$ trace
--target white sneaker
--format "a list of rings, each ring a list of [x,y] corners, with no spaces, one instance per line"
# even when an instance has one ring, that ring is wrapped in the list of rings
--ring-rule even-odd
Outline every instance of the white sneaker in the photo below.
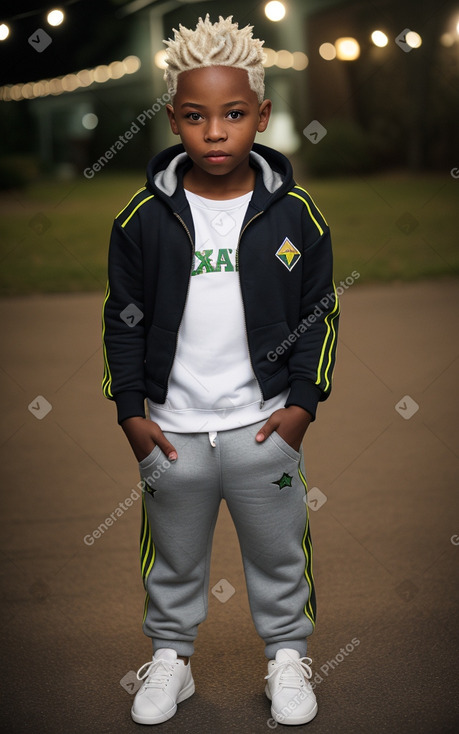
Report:
[[[304,724],[312,720],[317,713],[318,708],[316,698],[308,679],[312,677],[312,672],[309,663],[313,662],[307,657],[303,657],[295,650],[286,648],[277,651],[275,660],[268,661],[268,675],[264,678],[268,680],[265,689],[266,696],[272,701],[271,712],[274,721],[286,725],[295,725]]]
[[[176,713],[177,704],[191,696],[195,690],[195,684],[191,673],[190,662],[186,665],[183,660],[177,659],[177,654],[175,650],[167,648],[163,648],[156,651],[152,660],[144,664],[137,672],[137,678],[144,681],[136,695],[131,710],[131,717],[136,723],[152,725],[161,723],[169,719]]]

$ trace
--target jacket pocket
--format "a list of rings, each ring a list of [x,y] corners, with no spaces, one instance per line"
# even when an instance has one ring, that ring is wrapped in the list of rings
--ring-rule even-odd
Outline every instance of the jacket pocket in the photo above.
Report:
[[[292,334],[287,322],[282,321],[276,323],[257,328],[250,332],[250,340],[254,358],[258,366],[260,375],[264,379],[268,379],[279,372],[286,369],[286,362],[290,355],[290,351],[293,344],[296,339],[292,342]]]

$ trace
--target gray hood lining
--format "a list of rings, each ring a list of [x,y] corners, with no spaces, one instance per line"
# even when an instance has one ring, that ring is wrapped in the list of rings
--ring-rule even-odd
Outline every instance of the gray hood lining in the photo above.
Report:
[[[188,157],[188,153],[184,152],[174,157],[165,170],[160,171],[154,175],[154,183],[156,187],[169,197],[172,197],[177,187],[177,169]],[[264,157],[252,150],[249,155],[256,161],[262,172],[263,180],[265,187],[271,194],[281,187],[283,181],[282,177],[278,172],[274,171]]]

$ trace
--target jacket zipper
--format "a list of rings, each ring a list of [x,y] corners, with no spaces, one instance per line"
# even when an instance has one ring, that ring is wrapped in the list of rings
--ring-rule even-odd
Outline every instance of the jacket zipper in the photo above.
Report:
[[[194,243],[189,229],[184,221],[177,212],[173,212],[174,216],[178,219],[184,228],[188,236],[191,246],[192,253],[191,262],[191,269],[193,268],[195,249]],[[179,328],[178,328],[175,341],[175,348],[174,357],[177,350],[178,340],[179,331],[183,317],[184,312],[189,291],[191,279],[189,277],[187,287],[185,298],[185,304],[181,315]],[[167,398],[169,386],[169,378],[168,380],[166,390],[165,401]]]
[[[260,393],[260,410],[262,410],[265,402],[261,386],[254,369],[249,345],[247,327],[246,312],[242,290],[239,266],[239,248],[242,236],[249,225],[259,216],[264,213],[264,209],[252,217],[246,224],[240,233],[236,251],[236,271],[238,272],[240,288],[244,314],[245,334],[249,358],[254,376]]]

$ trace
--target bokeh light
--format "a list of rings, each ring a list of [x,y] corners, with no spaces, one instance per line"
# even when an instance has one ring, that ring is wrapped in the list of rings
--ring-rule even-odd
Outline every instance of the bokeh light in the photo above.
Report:
[[[59,9],[54,9],[49,12],[47,16],[47,20],[48,24],[55,27],[61,25],[64,19],[64,13]]]
[[[406,37],[405,38],[407,45],[414,49],[418,48],[420,47],[422,43],[422,39],[420,35],[416,32],[410,30],[410,31],[406,33]]]
[[[273,66],[276,64],[277,60],[277,53],[274,49],[263,47],[263,51],[265,55],[264,66],[268,68]]]
[[[440,42],[443,47],[449,48],[453,46],[455,42],[455,39],[452,33],[444,33],[440,38]]]
[[[96,128],[98,124],[99,121],[97,116],[93,113],[86,113],[82,118],[82,124],[84,128],[88,130],[92,130]]]
[[[283,3],[276,0],[267,3],[265,7],[265,14],[268,19],[274,22],[278,22],[284,18],[286,14],[286,9]]]
[[[383,31],[379,30],[372,31],[371,38],[372,42],[378,47],[382,48],[387,46],[389,40],[387,35]]]
[[[306,69],[309,63],[308,56],[302,52],[298,51],[293,53],[293,69],[300,71]]]
[[[352,61],[357,59],[360,55],[360,46],[356,39],[349,37],[338,38],[335,43],[336,53],[339,60],[346,61]]]
[[[293,65],[293,54],[286,50],[280,50],[277,54],[277,67],[284,69],[291,68]]]
[[[319,48],[319,53],[321,57],[325,60],[329,61],[335,59],[337,54],[335,46],[331,43],[327,42],[322,44]]]
[[[167,52],[164,48],[155,53],[154,60],[155,65],[159,68],[164,70],[167,66],[166,59]]]
[[[120,78],[126,74],[136,73],[141,65],[140,59],[135,56],[130,56],[121,61],[116,61],[106,65],[101,65],[93,69],[84,69],[76,73],[72,73],[61,77],[11,85],[0,86],[0,99],[4,101],[19,101],[25,99],[32,99],[49,95],[59,95],[65,92],[72,92],[80,88],[88,87],[95,82],[101,83]]]

